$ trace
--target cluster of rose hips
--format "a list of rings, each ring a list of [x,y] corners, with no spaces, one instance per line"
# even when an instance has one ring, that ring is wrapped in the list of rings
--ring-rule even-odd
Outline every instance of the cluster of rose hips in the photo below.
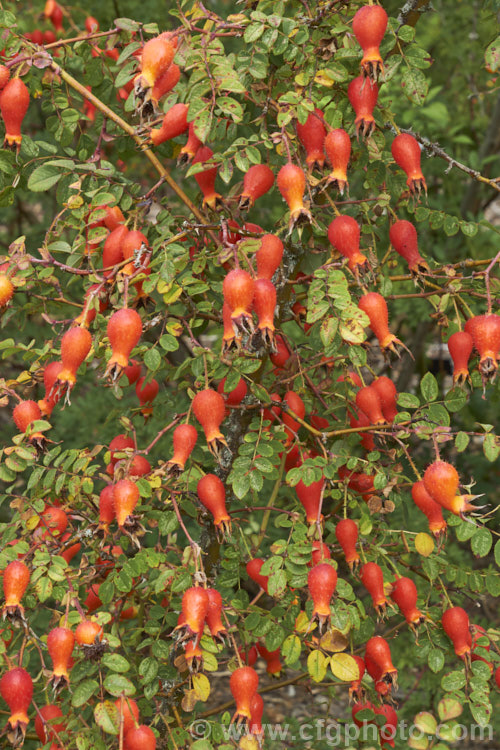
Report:
[[[139,229],[129,230],[120,208],[105,206],[99,216],[87,216],[85,255],[96,256],[106,231],[102,252],[102,282],[87,288],[83,310],[61,338],[60,360],[47,364],[44,370],[45,397],[39,401],[21,400],[13,410],[13,420],[34,446],[43,447],[46,437],[33,424],[50,416],[63,395],[67,400],[76,383],[78,370],[93,349],[89,330],[98,310],[105,313],[113,284],[120,279],[126,291],[123,307],[110,315],[106,329],[111,352],[104,375],[113,383],[123,376],[134,385],[145,417],[160,386],[141,377],[141,366],[130,357],[144,330],[140,314],[128,304],[129,285],[135,289],[137,303],[144,295],[142,284],[150,272],[151,249],[147,238]],[[276,276],[285,248],[279,237],[249,223],[243,229],[261,235],[251,270],[240,269],[237,255],[223,282],[223,352],[268,349],[275,366],[286,344],[275,332]],[[98,533],[107,536],[113,523],[136,543],[143,530],[135,513],[140,497],[136,478],[150,474],[151,466],[127,435],[119,435],[111,442],[108,472],[114,480],[99,493]],[[387,14],[379,5],[361,7],[353,19],[353,31],[363,51],[361,74],[348,86],[348,96],[355,113],[356,134],[368,139],[375,127],[373,113],[378,97],[377,80],[384,70],[379,48],[387,26]],[[399,609],[414,630],[427,618],[417,607],[418,590],[411,579],[398,576],[389,588],[377,563],[360,561],[357,521],[346,517],[338,522],[334,532],[351,573],[357,573],[380,617],[393,602]],[[354,722],[365,707],[385,717],[387,727],[395,727],[398,719],[390,700],[398,679],[387,640],[376,635],[367,642],[363,656],[353,655],[359,673],[350,686]],[[203,669],[202,635],[207,631],[217,641],[228,635],[220,592],[205,585],[194,585],[184,593],[175,634],[190,673]],[[182,73],[174,61],[178,38],[168,31],[148,41],[137,54],[141,68],[118,95],[125,99],[133,90],[143,119],[156,112],[160,99],[175,88]],[[217,209],[225,203],[214,187],[217,173],[212,150],[198,138],[186,104],[178,102],[165,113],[159,128],[148,127],[148,141],[155,146],[188,132],[187,141],[180,151],[180,161],[204,166],[195,175],[206,208]],[[447,528],[441,509],[462,517],[475,508],[470,495],[459,494],[459,476],[453,466],[437,459],[411,488],[414,502],[427,517],[430,531],[441,539]],[[322,170],[327,159],[332,167],[324,187],[335,187],[342,193],[348,186],[347,173],[351,150],[350,137],[344,129],[327,130],[322,112],[317,108],[297,130],[309,170]],[[448,346],[455,365],[454,381],[461,384],[468,378],[468,362],[474,347],[479,355],[479,369],[484,381],[495,377],[500,351],[500,316],[489,313],[469,319],[464,330],[451,336]],[[103,631],[97,622],[84,618],[74,632],[65,623],[49,632],[46,645],[54,667],[49,681],[56,694],[68,689],[75,642],[89,659],[102,652]],[[356,393],[348,408],[352,428],[381,427],[392,423],[397,416],[397,393],[393,382],[383,375],[366,386],[354,372],[348,378]],[[208,387],[195,394],[191,410],[203,430],[208,448],[218,460],[227,443],[221,427],[229,406],[238,405],[246,396],[246,385],[243,380],[230,394]],[[250,734],[262,740],[263,698],[257,693],[259,678],[252,665],[255,652],[239,650],[239,666],[231,675],[230,686],[236,705],[234,720],[247,722]],[[320,632],[329,622],[338,579],[328,546],[315,540],[307,585],[312,604],[311,629],[317,620]],[[7,733],[12,744],[21,744],[26,729],[33,688],[29,673],[16,666],[1,676],[0,693],[11,709]],[[20,148],[22,122],[29,106],[29,92],[19,77],[11,78],[8,66],[0,66],[0,110],[5,126],[5,145]],[[286,469],[300,465],[305,458],[293,444],[307,411],[300,395],[289,389],[282,399],[275,393],[265,415],[271,423],[279,418],[285,430]],[[339,215],[329,224],[328,238],[357,280],[365,279],[371,263],[360,247],[360,226],[352,217]],[[304,198],[307,180],[304,170],[290,160],[277,173],[276,184],[290,211],[290,229],[313,218]],[[484,633],[479,626],[471,627],[465,610],[455,606],[445,611],[441,622],[457,653],[466,663],[480,657],[472,653]],[[55,545],[68,563],[80,550],[82,544],[72,542],[66,513],[57,503],[44,509],[38,532],[39,541]],[[224,484],[216,474],[207,473],[197,482],[199,503],[212,514],[214,526],[222,539],[232,533]],[[29,566],[16,559],[3,572],[4,597],[3,615],[14,624],[26,624],[21,601],[30,580]],[[365,292],[358,301],[383,352],[395,352],[401,343],[390,331],[387,304],[381,293]],[[409,191],[418,196],[427,187],[420,166],[420,148],[414,136],[399,133],[392,142],[393,159],[406,172]],[[157,742],[151,728],[140,724],[136,702],[122,698],[115,702],[120,713],[125,750],[152,750]],[[397,220],[390,228],[390,242],[415,276],[429,272],[428,264],[419,253],[416,229],[409,221]],[[173,431],[173,454],[162,469],[173,481],[182,473],[198,439],[195,426],[179,423]],[[237,204],[245,211],[274,186],[275,175],[269,166],[258,164],[247,170]],[[297,483],[296,492],[310,526],[320,525],[325,478],[311,484]],[[65,721],[45,727],[45,721],[64,718],[60,707],[51,704],[37,711],[36,730],[40,740],[58,748]],[[339,478],[368,502],[376,493],[372,476],[340,467]],[[247,575],[268,592],[268,577],[259,573],[265,561],[257,557],[247,562]],[[271,653],[258,643],[255,650],[266,660],[269,674],[280,672],[279,648]],[[0,273],[0,306],[12,300],[14,288],[8,271]],[[62,10],[51,0],[44,11],[58,32],[62,29]],[[366,669],[381,703],[378,707],[366,700],[362,679]],[[90,586],[85,606],[89,614],[101,605],[98,587]],[[375,449],[373,433],[360,431],[362,445],[368,452]],[[322,432],[329,424],[323,418],[310,414],[310,423]],[[99,28],[96,20],[88,18],[86,26],[89,35]],[[34,44],[48,43],[47,39],[30,36]]]

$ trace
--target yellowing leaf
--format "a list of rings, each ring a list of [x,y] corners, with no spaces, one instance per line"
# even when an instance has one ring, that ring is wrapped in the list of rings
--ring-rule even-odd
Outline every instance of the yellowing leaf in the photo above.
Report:
[[[207,677],[203,674],[196,674],[192,676],[193,688],[198,700],[205,702],[207,700],[210,694],[210,683]]]
[[[421,712],[415,716],[414,723],[417,728],[421,730],[422,733],[429,735],[435,735],[437,728],[437,722],[435,718],[431,713],[427,712]]]
[[[333,674],[336,678],[346,682],[350,682],[359,679],[359,668],[355,659],[347,653],[338,653],[330,658],[330,667]]]
[[[297,617],[295,623],[295,629],[298,633],[302,633],[313,630],[310,626],[310,622],[305,612],[301,611]]]
[[[414,542],[416,551],[422,556],[427,557],[431,555],[435,547],[435,543],[433,538],[427,533],[421,532],[416,535]]]
[[[320,651],[316,650],[310,653],[307,660],[307,666],[309,674],[314,682],[320,682],[324,679],[327,670],[328,660]]]
[[[448,721],[461,715],[463,711],[463,707],[458,700],[451,698],[444,698],[439,702],[438,707],[438,713],[441,721]]]
[[[105,701],[96,705],[94,711],[94,716],[96,723],[104,732],[115,736],[119,734],[119,714],[118,709],[114,703],[110,701]]]
[[[342,652],[348,647],[348,640],[344,634],[338,630],[334,629],[329,631],[322,636],[320,640],[320,645],[323,650],[332,653]]]
[[[328,75],[328,71],[324,69],[320,69],[317,73],[313,81],[319,85],[327,87],[332,87],[334,83],[334,79]]]

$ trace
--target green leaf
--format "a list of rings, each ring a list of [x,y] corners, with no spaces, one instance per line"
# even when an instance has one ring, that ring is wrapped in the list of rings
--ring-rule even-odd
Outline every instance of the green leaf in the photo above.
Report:
[[[403,392],[398,395],[397,401],[398,405],[404,408],[418,408],[420,405],[420,401],[418,397],[413,394]]]
[[[279,598],[283,594],[286,589],[287,583],[286,573],[282,570],[277,571],[277,572],[270,576],[268,584],[268,591],[269,595],[275,597]]]
[[[491,704],[487,703],[476,704],[470,703],[470,709],[472,714],[476,722],[481,726],[487,726],[491,719],[492,712],[492,708]]]
[[[447,236],[452,236],[456,234],[459,230],[460,226],[459,220],[453,216],[447,215],[444,221],[443,228]]]
[[[32,172],[28,180],[28,189],[34,192],[44,192],[48,190],[56,184],[62,176],[62,171],[55,166],[44,164],[42,164]]]
[[[430,669],[435,673],[441,672],[445,662],[445,658],[443,652],[436,648],[434,648],[429,651],[428,658],[428,664]]]
[[[465,686],[467,680],[464,671],[454,671],[447,674],[442,678],[441,683],[442,688],[446,691],[450,692],[459,690]]]
[[[483,441],[483,450],[484,454],[489,461],[492,462],[496,461],[500,453],[500,441],[498,437],[492,433],[488,433],[485,437]]]
[[[402,76],[402,87],[406,96],[416,105],[421,106],[425,101],[429,88],[429,84],[421,70],[413,68],[410,68],[405,70]]]
[[[112,671],[120,673],[127,672],[130,668],[130,663],[122,656],[118,654],[103,654],[102,661],[103,665]]]
[[[437,382],[435,378],[431,372],[427,372],[422,379],[420,385],[420,389],[422,394],[424,398],[427,403],[436,400],[439,390]]]
[[[495,559],[496,565],[500,567],[500,540],[498,540],[495,545],[494,552]]]
[[[73,707],[77,708],[86,704],[94,693],[98,690],[99,686],[96,680],[88,679],[74,687],[71,702]]]
[[[260,38],[264,31],[266,27],[261,23],[251,23],[246,29],[244,33],[244,38],[245,42],[250,43],[255,41]]]
[[[485,557],[490,551],[493,541],[491,533],[488,529],[483,527],[478,530],[471,539],[471,549],[474,554],[480,557]]]
[[[445,405],[448,411],[453,413],[459,411],[466,405],[467,401],[467,395],[463,389],[457,387],[452,389],[446,394],[445,399]]]
[[[116,674],[108,674],[104,680],[104,687],[112,696],[118,697],[121,695],[130,696],[135,694],[136,689],[133,683],[127,678],[122,675]]]
[[[463,452],[467,447],[470,441],[470,437],[464,432],[459,432],[455,439],[455,446],[458,452]]]
[[[146,684],[152,682],[157,676],[159,668],[159,665],[157,660],[151,657],[147,657],[142,660],[139,666],[139,675],[141,676],[142,682]]]
[[[158,370],[161,365],[162,358],[157,348],[151,348],[145,353],[144,358],[144,363],[148,369],[152,372]]]

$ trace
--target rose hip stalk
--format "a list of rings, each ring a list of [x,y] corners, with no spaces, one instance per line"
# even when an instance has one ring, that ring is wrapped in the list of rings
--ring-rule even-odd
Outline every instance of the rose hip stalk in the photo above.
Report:
[[[9,707],[10,713],[5,730],[9,742],[15,747],[22,745],[24,741],[26,730],[29,720],[27,712],[32,700],[33,690],[33,686],[32,679],[26,670],[20,667],[17,667],[5,672],[0,680],[0,694]]]
[[[151,129],[149,135],[154,145],[159,145],[184,133],[188,128],[187,115],[189,107],[185,104],[179,103],[172,106],[165,114],[160,128],[156,129]]]
[[[367,5],[360,8],[356,13],[353,19],[352,25],[355,36],[363,51],[363,57],[361,63],[361,69],[364,75],[376,80],[378,75],[383,75],[383,64],[379,48],[384,36],[387,27],[388,17],[386,12],[380,5]]]
[[[427,188],[425,179],[421,170],[421,154],[420,147],[416,139],[411,134],[402,133],[395,137],[391,147],[392,155],[395,161],[405,172],[407,176],[407,185],[411,193],[419,195],[423,189],[427,194]]]
[[[359,564],[360,558],[356,548],[358,537],[358,527],[355,521],[346,518],[339,521],[336,526],[335,530],[335,534],[344,554],[346,562],[351,570],[352,572]]]
[[[311,223],[312,219],[310,211],[304,206],[304,195],[306,184],[306,179],[303,171],[299,166],[289,163],[280,169],[277,178],[277,182],[278,188],[290,211],[289,228],[290,233],[296,225],[306,221]]]
[[[302,480],[295,487],[298,498],[306,512],[306,519],[308,524],[317,524],[322,519],[321,510],[325,481],[323,477],[322,479],[314,482],[309,485],[305,485]]]
[[[386,640],[382,637],[378,636],[374,636],[367,641],[364,659],[368,673],[373,678],[376,683],[376,690],[381,690],[383,686],[387,688],[387,692],[391,691],[392,687],[397,688],[397,671],[393,665],[389,646]],[[382,684],[377,688],[378,682]]]
[[[205,621],[209,606],[209,596],[206,589],[196,586],[188,589],[184,592],[182,599],[181,611],[178,624],[174,630],[180,630],[180,641],[190,640],[194,635],[193,644],[197,645],[202,635]]]
[[[447,523],[443,518],[441,507],[431,496],[427,491],[425,487],[424,482],[421,480],[414,483],[411,491],[412,497],[416,505],[427,517],[429,524],[429,529],[434,536],[438,539],[446,534],[447,527]]]
[[[217,459],[223,446],[227,447],[227,443],[220,429],[220,425],[224,419],[225,413],[225,405],[223,397],[216,391],[210,389],[206,389],[197,393],[194,398],[192,404],[193,413],[200,424],[204,431],[207,443],[209,449]]]
[[[231,532],[231,521],[226,508],[226,495],[224,485],[220,479],[214,474],[207,474],[198,481],[197,490],[198,497],[201,503],[213,516],[213,522],[216,529],[222,536]]]
[[[311,171],[315,169],[322,170],[325,160],[324,145],[326,134],[326,129],[324,123],[324,114],[320,109],[316,108],[308,117],[304,124],[297,123],[296,128],[298,137],[306,152],[306,164]]]
[[[466,512],[477,510],[480,506],[473,506],[469,501],[481,496],[469,495],[457,495],[459,484],[459,477],[457,471],[451,464],[441,461],[434,461],[426,470],[424,474],[423,480],[425,488],[434,501],[457,516],[464,518]]]
[[[350,137],[344,129],[339,128],[331,131],[327,134],[324,145],[325,150],[329,161],[332,167],[332,171],[328,176],[326,184],[338,189],[341,195],[343,194],[345,189],[348,189],[347,172],[351,151],[351,146]]]
[[[360,573],[361,581],[371,596],[375,609],[380,616],[384,615],[386,610],[387,602],[384,591],[384,583],[382,570],[377,563],[369,562],[362,566]]]
[[[458,331],[450,336],[448,340],[448,348],[453,364],[453,381],[454,385],[463,386],[468,380],[470,383],[470,378],[468,366],[473,347],[473,339],[471,335],[465,331]]]
[[[472,643],[469,618],[465,610],[460,607],[452,607],[444,612],[442,616],[442,622],[443,628],[453,644],[456,655],[463,659],[466,663],[470,663]]]
[[[69,403],[69,395],[76,382],[77,372],[79,368],[89,354],[92,344],[92,336],[86,328],[77,326],[68,330],[63,336],[61,342],[61,355],[62,368],[58,375],[53,387],[53,392],[59,394],[65,389],[65,401]]]
[[[308,577],[308,587],[313,603],[313,607],[312,620],[318,619],[321,631],[324,624],[329,622],[331,616],[330,603],[336,588],[337,582],[337,574],[335,568],[327,563],[321,563],[309,570]]]
[[[417,607],[417,589],[414,582],[409,578],[405,577],[401,577],[396,579],[393,585],[390,593],[390,597],[398,607],[405,618],[407,623],[414,629],[426,619]]]
[[[360,250],[359,246],[360,236],[360,228],[355,219],[349,216],[337,216],[330,224],[328,230],[328,239],[336,250],[344,257],[348,259],[348,268],[356,274],[364,270],[368,267],[368,259]]]
[[[24,83],[20,78],[13,78],[8,81],[4,88],[0,92],[0,112],[5,125],[5,131],[4,148],[15,148],[19,151],[22,141],[21,126],[28,109],[30,97],[28,89]]]
[[[241,269],[233,269],[226,276],[223,282],[223,291],[224,303],[227,304],[231,312],[231,319],[235,335],[243,333],[252,333],[253,329],[253,322],[251,312],[255,289],[255,283],[249,273]]]
[[[421,256],[418,249],[418,240],[416,228],[411,222],[404,220],[398,220],[390,227],[389,234],[390,242],[398,254],[406,260],[411,273],[417,276],[422,273],[428,273],[430,269],[427,263]]]
[[[2,611],[2,616],[5,621],[6,617],[14,623],[24,623],[24,608],[21,604],[21,600],[25,592],[30,580],[30,572],[26,564],[18,560],[14,560],[7,565],[3,574],[3,586],[5,601]]]
[[[275,234],[265,234],[261,239],[259,248],[256,252],[255,257],[257,268],[257,279],[267,279],[270,281],[280,264],[283,256],[284,247],[282,242]]]
[[[379,294],[375,292],[371,292],[361,297],[358,306],[362,311],[366,313],[370,321],[369,326],[378,340],[380,347],[384,353],[387,350],[397,354],[396,346],[399,345],[403,346],[402,342],[393,334],[390,331],[388,325],[388,313],[387,304],[384,298]]]
[[[198,172],[194,175],[196,181],[203,194],[203,206],[207,206],[215,211],[222,206],[223,202],[222,196],[215,191],[215,182],[217,175],[217,167],[213,166],[209,166],[205,170]],[[194,164],[207,162],[213,157],[213,152],[208,146],[202,146],[197,151],[192,162]]]
[[[348,88],[348,97],[356,115],[355,121],[356,131],[356,135],[359,140],[359,134],[368,139],[375,129],[375,122],[373,112],[378,100],[378,85],[367,78],[360,76],[351,81]]]
[[[107,365],[105,376],[116,382],[128,364],[131,352],[138,343],[142,334],[142,321],[138,313],[134,310],[126,308],[122,308],[111,315],[107,325],[107,333],[112,351],[112,355]]]
[[[63,627],[57,627],[49,632],[47,639],[47,645],[48,651],[53,663],[53,673],[50,681],[55,691],[68,686],[70,681],[69,672],[69,664],[72,654],[75,642],[75,637],[73,633],[70,629]]]
[[[261,197],[271,189],[274,183],[274,174],[268,166],[263,164],[256,164],[249,168],[244,177],[242,193],[239,198],[239,209],[245,211],[251,208],[257,199]]]
[[[232,722],[236,721],[238,725],[242,721],[246,723],[251,721],[251,705],[258,688],[259,678],[253,667],[244,666],[237,669],[233,672],[230,678],[230,689],[236,704],[236,710],[232,718]]]
[[[331,553],[328,547],[325,543],[314,540],[312,546],[312,551],[311,560],[308,564],[308,567],[312,567],[327,560],[331,559]]]
[[[261,342],[274,353],[277,351],[275,343],[275,336],[274,317],[276,305],[276,289],[273,283],[267,279],[260,278],[256,280],[254,284],[253,307],[258,319],[258,324],[254,336],[259,336]]]
[[[496,375],[498,368],[498,362],[500,354],[500,315],[494,314],[485,314],[487,315],[475,316],[467,321],[465,327],[465,331],[471,335],[473,340],[474,346],[480,357],[479,366],[479,370],[484,384],[489,381],[493,381]]]
[[[183,472],[186,462],[193,450],[196,444],[198,435],[196,428],[192,425],[187,424],[183,424],[176,427],[173,434],[173,457],[167,461],[166,465],[168,474],[176,475]]]

